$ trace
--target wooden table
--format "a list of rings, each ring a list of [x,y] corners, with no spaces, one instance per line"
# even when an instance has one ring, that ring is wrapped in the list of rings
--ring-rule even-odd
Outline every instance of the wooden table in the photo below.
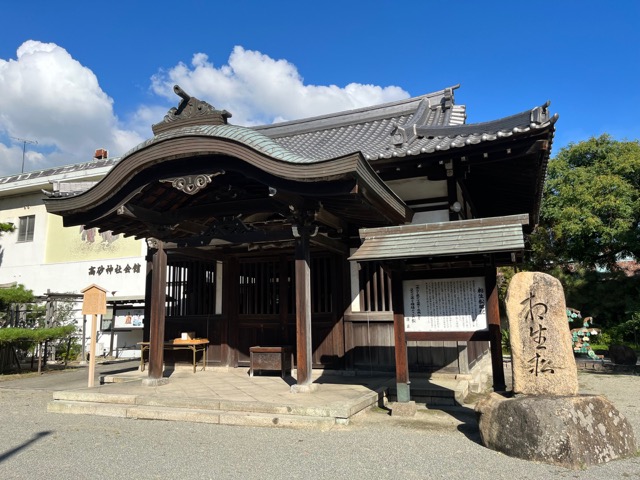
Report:
[[[197,359],[197,353],[202,351],[202,364],[203,362],[202,370],[206,370],[206,353],[209,342],[209,339],[198,339],[186,340],[177,339],[169,341],[163,343],[163,350],[191,350],[193,353],[193,372],[196,373]],[[138,342],[141,351],[140,364],[140,370],[145,371],[145,362],[144,355],[145,351],[149,350],[150,342]]]
[[[293,365],[292,356],[292,348],[289,346],[254,346],[250,348],[250,377],[253,377],[254,370],[280,370],[283,380],[287,371],[290,373]]]

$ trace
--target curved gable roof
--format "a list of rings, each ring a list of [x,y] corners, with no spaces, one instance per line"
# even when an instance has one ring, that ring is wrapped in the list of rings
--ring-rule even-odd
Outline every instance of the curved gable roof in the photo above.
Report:
[[[89,190],[71,197],[45,199],[48,211],[65,216],[65,225],[88,224],[117,231],[118,210],[131,203],[162,213],[171,206],[160,207],[161,200],[155,203],[141,199],[142,191],[157,183],[179,177],[202,175],[214,176],[233,171],[236,179],[245,178],[266,186],[261,190],[268,192],[267,186],[297,197],[307,197],[317,203],[325,197],[324,208],[335,215],[352,216],[351,220],[370,224],[387,225],[405,222],[411,218],[411,211],[377,175],[360,153],[328,160],[319,160],[292,153],[269,138],[251,129],[229,125],[192,125],[178,127],[162,132],[128,152],[101,181]],[[198,202],[196,194],[193,199],[185,200],[181,207]],[[130,234],[143,236],[137,227]],[[238,203],[239,215],[244,204]]]

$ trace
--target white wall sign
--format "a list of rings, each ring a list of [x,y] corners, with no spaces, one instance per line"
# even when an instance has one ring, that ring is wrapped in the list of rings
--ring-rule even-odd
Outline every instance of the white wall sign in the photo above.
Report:
[[[486,311],[486,290],[484,277],[467,277],[450,279],[428,279],[408,280],[403,282],[404,311],[406,332],[454,332],[483,330],[487,328]]]

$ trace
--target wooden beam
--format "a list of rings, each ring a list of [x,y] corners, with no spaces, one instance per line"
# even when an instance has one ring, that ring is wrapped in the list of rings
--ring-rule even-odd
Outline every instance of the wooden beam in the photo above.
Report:
[[[299,195],[286,192],[277,189],[273,187],[269,187],[269,196],[273,203],[278,203],[288,211],[289,211],[293,208],[295,210],[300,210],[304,208],[305,203],[305,199]]]
[[[406,333],[406,339],[409,341],[489,341],[491,337],[489,330],[479,330],[481,331],[467,332],[410,332]]]
[[[170,214],[176,219],[181,220],[208,217],[221,217],[240,214],[245,215],[266,212],[274,212],[279,211],[278,206],[279,204],[268,197],[251,199],[214,203],[183,208],[174,211]]]
[[[305,226],[298,229],[300,236],[296,238],[295,257],[296,326],[297,364],[297,384],[301,386],[309,386],[312,382],[312,376],[311,305],[310,282],[310,256],[309,231]]]
[[[328,211],[322,206],[315,214],[315,219],[316,221],[334,229],[336,232],[340,233],[347,230],[347,224],[344,220],[340,218]]]
[[[485,284],[487,292],[487,302],[486,306],[487,312],[487,320],[490,338],[490,347],[493,375],[493,385],[494,391],[505,391],[506,387],[501,342],[501,331],[499,305],[497,282],[497,272],[495,266],[489,266],[486,271],[485,278]]]
[[[392,273],[392,293],[393,309],[395,350],[396,372],[397,402],[410,402],[410,396],[409,375],[407,349],[407,341],[405,333],[404,305],[403,292],[402,274],[400,270],[394,270]]]
[[[201,234],[208,229],[206,225],[187,220],[180,220],[175,215],[170,212],[166,212],[162,213],[129,203],[118,208],[117,214],[124,217],[136,220],[146,225],[150,231],[156,226],[172,226],[172,230],[177,231],[181,231],[193,234]]]
[[[153,255],[153,269],[152,273],[150,333],[149,360],[149,378],[155,380],[161,379],[163,374],[163,349],[165,326],[166,281],[167,265],[167,258],[162,242],[158,241],[156,250]]]
[[[222,240],[231,244],[255,243],[264,242],[276,242],[280,241],[293,240],[294,237],[291,231],[290,225],[284,225],[282,228],[253,230],[241,233],[217,233],[213,235],[200,235],[182,239],[175,239],[174,241],[178,246],[185,247],[190,247],[207,246],[214,240]]]
[[[318,246],[326,250],[343,255],[348,255],[349,251],[347,245],[340,240],[331,238],[321,234],[318,234],[310,238],[311,244]]]

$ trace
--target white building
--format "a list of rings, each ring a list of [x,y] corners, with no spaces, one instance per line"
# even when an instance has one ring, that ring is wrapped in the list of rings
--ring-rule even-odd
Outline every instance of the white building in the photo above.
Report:
[[[117,163],[118,159],[101,158],[107,153],[100,149],[92,162],[18,174],[0,178],[0,223],[13,223],[16,231],[3,233],[0,239],[0,284],[15,282],[22,284],[36,295],[79,293],[88,286],[95,284],[107,290],[110,310],[99,327],[96,354],[101,355],[112,350],[120,356],[135,356],[139,353],[130,348],[142,339],[142,328],[138,317],[135,325],[126,323],[128,311],[124,311],[125,305],[143,307],[133,299],[144,299],[145,285],[145,258],[146,246],[144,241],[81,227],[64,227],[61,216],[48,214],[43,203],[44,190],[71,188],[66,182],[78,182],[77,186],[84,189],[89,185],[99,180]],[[84,326],[80,303],[74,312],[79,327]],[[112,338],[111,328],[114,304],[116,306],[116,320]],[[90,332],[88,327],[85,332],[85,341],[88,346]],[[133,311],[131,318],[140,311]]]

